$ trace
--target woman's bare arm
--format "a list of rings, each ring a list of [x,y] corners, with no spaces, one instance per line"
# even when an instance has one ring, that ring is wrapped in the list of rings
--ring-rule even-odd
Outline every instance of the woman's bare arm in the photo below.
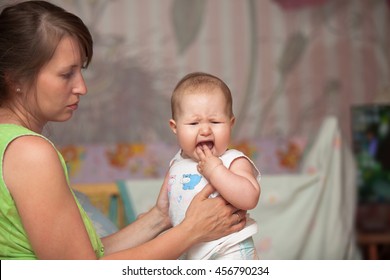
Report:
[[[35,136],[23,136],[10,143],[5,153],[3,168],[5,182],[14,199],[25,230],[31,243],[32,247],[38,258],[43,259],[91,259],[96,257],[77,205],[67,183],[62,166],[57,153],[53,146],[45,139]]]
[[[5,181],[14,199],[33,249],[39,259],[97,259],[95,255],[77,205],[68,185],[56,151],[49,142],[42,138],[34,136],[24,136],[13,141],[9,146],[5,154],[3,168]],[[236,225],[237,217],[233,214],[237,209],[220,197],[211,199],[207,198],[215,190],[210,186],[206,186],[194,199],[188,209],[185,220],[178,226],[159,234],[170,227],[167,217],[167,196],[166,187],[163,187],[155,207],[141,217],[133,224],[112,237],[103,239],[106,250],[105,258],[110,259],[175,259],[191,246],[199,242],[212,240],[242,229],[245,224],[245,219]]]
[[[213,240],[240,230],[245,226],[245,218],[237,225],[237,216],[232,214],[238,210],[230,205],[221,197],[213,198],[207,198],[215,191],[209,184],[195,197],[187,211],[185,220],[176,227],[172,228],[153,239],[134,248],[124,250],[105,256],[104,259],[176,259],[192,246],[200,242]],[[150,219],[146,216],[153,214],[149,213],[139,219]],[[241,217],[246,216],[242,210]]]

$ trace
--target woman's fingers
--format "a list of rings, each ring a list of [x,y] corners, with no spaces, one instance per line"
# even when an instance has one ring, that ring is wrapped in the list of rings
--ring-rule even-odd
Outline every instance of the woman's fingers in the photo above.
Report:
[[[239,211],[236,211],[232,214],[233,218],[233,224],[238,224],[242,222],[243,221],[247,222],[246,221],[246,211],[241,210],[237,210]]]
[[[209,184],[208,184],[194,197],[199,197],[199,199],[204,200],[204,199],[208,199],[211,194],[215,192],[215,188],[213,187]]]
[[[185,221],[190,221],[193,227],[195,236],[199,236],[201,241],[210,241],[235,232],[239,231],[244,228],[246,221],[246,211],[239,210],[230,204],[220,196],[209,198],[210,195],[216,191],[210,184],[208,184],[195,196],[188,209],[187,209]]]

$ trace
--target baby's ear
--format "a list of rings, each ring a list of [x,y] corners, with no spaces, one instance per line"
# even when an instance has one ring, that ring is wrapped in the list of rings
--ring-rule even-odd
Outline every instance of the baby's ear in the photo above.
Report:
[[[232,128],[235,123],[235,117],[234,116],[230,119],[230,124]]]
[[[170,119],[169,123],[170,127],[174,134],[178,133],[177,132],[177,126],[175,120],[171,119]]]

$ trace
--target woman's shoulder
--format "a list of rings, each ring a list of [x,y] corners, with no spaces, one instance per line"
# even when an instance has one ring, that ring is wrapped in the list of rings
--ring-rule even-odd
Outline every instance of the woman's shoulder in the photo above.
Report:
[[[38,134],[28,134],[22,135],[13,139],[13,141],[9,143],[7,149],[7,153],[18,155],[18,160],[27,160],[42,161],[53,156],[58,159],[57,151],[53,145],[49,140],[42,136]]]
[[[21,144],[23,148],[24,145],[40,145],[47,146],[45,145],[53,146],[50,140],[44,136],[38,133],[32,131],[25,127],[13,124],[0,124],[1,142],[7,146],[11,144],[11,142],[14,146],[16,142],[19,149]]]
[[[27,134],[16,138],[11,142],[10,142],[5,151],[3,161],[4,159],[3,171],[4,175],[7,174],[8,181],[7,184],[12,193],[12,186],[30,186],[40,181],[40,186],[44,186],[46,182],[54,181],[54,178],[59,178],[64,176],[64,170],[57,151],[50,141],[38,134]]]
[[[17,166],[23,166],[27,167],[31,163],[32,165],[48,163],[58,159],[57,151],[53,144],[44,136],[21,126],[9,124],[0,124],[1,140],[4,151],[4,157],[17,162]]]

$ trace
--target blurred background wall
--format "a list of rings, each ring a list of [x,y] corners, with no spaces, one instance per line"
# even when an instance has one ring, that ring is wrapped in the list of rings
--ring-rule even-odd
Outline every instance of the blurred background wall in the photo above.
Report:
[[[337,116],[344,136],[350,141],[350,105],[390,101],[390,1],[386,0],[149,0],[52,0],[56,3],[80,16],[92,31],[95,44],[95,52],[92,64],[85,73],[89,91],[88,95],[82,98],[79,109],[70,122],[49,125],[47,132],[56,144],[65,145],[75,143],[110,143],[136,141],[146,142],[153,141],[175,142],[168,125],[170,114],[170,94],[177,81],[184,75],[193,71],[206,71],[221,77],[233,91],[234,109],[237,119],[234,135],[234,140],[249,140],[267,137],[287,137],[298,135],[314,136],[324,116],[331,114]]]

